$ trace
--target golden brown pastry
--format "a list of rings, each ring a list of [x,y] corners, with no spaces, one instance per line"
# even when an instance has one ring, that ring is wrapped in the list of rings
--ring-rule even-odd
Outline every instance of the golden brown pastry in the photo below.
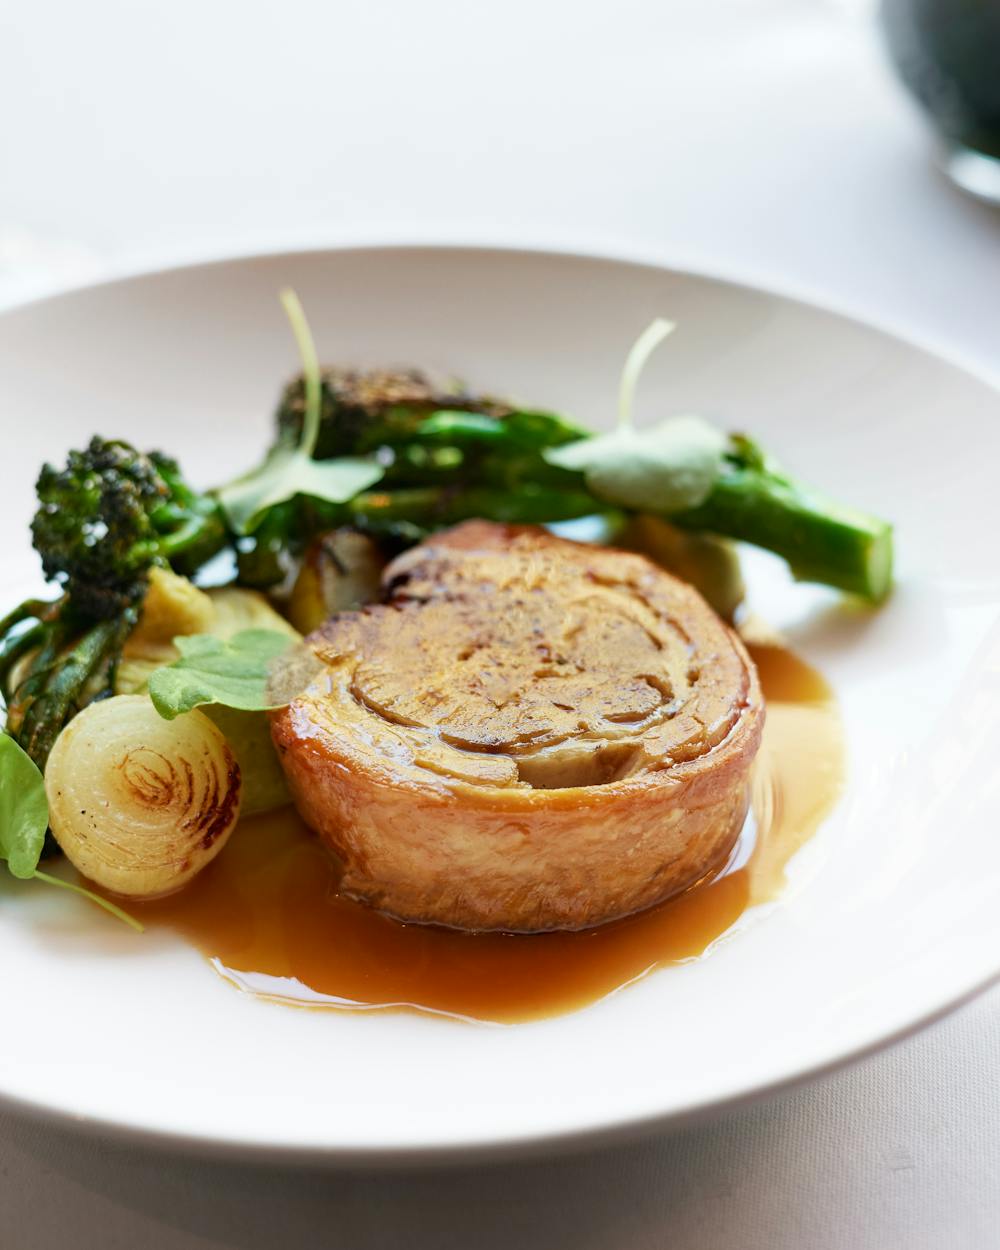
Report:
[[[383,576],[387,602],[335,616],[309,639],[325,667],[305,693],[272,717],[272,731],[299,812],[343,860],[345,891],[401,918],[466,928],[526,931],[593,926],[650,906],[690,886],[724,862],[746,818],[748,772],[761,738],[763,707],[756,672],[742,645],[693,589],[638,555],[569,542],[535,529],[471,521],[436,536],[389,564]]]

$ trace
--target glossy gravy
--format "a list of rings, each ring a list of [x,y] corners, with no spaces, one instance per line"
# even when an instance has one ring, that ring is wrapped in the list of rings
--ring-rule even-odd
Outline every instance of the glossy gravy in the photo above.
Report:
[[[635,917],[583,932],[532,935],[472,934],[400,923],[338,895],[337,865],[289,809],[244,821],[219,857],[184,892],[132,909],[147,924],[180,932],[208,957],[218,972],[241,989],[286,1004],[329,1009],[405,1008],[481,1021],[515,1022],[567,1012],[604,997],[657,968],[698,957],[733,926],[750,906],[773,898],[782,887],[787,859],[810,837],[839,795],[844,770],[841,724],[833,694],[819,673],[777,645],[752,645],[767,702],[766,730],[753,777],[752,815],[725,869],[677,898]]]

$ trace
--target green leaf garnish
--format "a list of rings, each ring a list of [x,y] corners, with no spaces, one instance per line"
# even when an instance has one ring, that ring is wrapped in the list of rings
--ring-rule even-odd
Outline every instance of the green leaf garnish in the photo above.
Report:
[[[384,469],[372,460],[359,457],[343,457],[321,461],[313,459],[320,428],[321,404],[321,377],[315,346],[302,306],[294,291],[286,289],[279,296],[291,323],[300,354],[305,387],[305,404],[302,434],[297,448],[279,447],[272,451],[260,466],[220,489],[217,496],[230,524],[238,534],[251,534],[270,508],[302,494],[333,503],[343,503],[375,483],[383,476]]]
[[[119,907],[82,886],[61,879],[39,870],[38,865],[48,825],[48,805],[42,774],[27,754],[7,733],[0,732],[0,859],[5,860],[11,875],[23,880],[32,879],[79,894],[139,932],[143,932],[143,926]]]
[[[618,423],[615,430],[543,451],[544,460],[556,466],[583,473],[589,490],[606,502],[631,509],[669,514],[696,507],[708,497],[721,469],[727,444],[726,436],[697,416],[677,416],[640,431],[633,425],[632,406],[636,383],[651,352],[674,328],[674,323],[658,319],[645,330],[628,354],[620,385]]]
[[[226,640],[207,634],[176,637],[173,642],[181,654],[178,660],[154,671],[149,680],[149,694],[158,713],[168,721],[201,705],[214,703],[246,711],[264,711],[282,706],[288,699],[277,698],[272,686],[272,674],[275,660],[296,645],[287,634],[274,630],[250,629],[239,632]]]
[[[326,461],[317,461],[303,455],[300,450],[279,447],[271,452],[259,469],[221,489],[218,497],[233,529],[241,535],[252,534],[271,507],[285,502],[298,495],[310,496],[332,503],[344,503],[377,482],[383,475],[384,469],[372,461],[354,457],[344,457]]]
[[[20,879],[29,879],[35,872],[43,846],[48,825],[48,805],[41,772],[23,749],[5,732],[0,737],[0,858],[5,860],[11,874]]]
[[[726,445],[725,435],[696,416],[679,416],[642,431],[625,428],[545,452],[545,460],[565,469],[583,471],[588,486],[595,495],[608,503],[639,511],[669,514],[698,506],[708,497],[718,475]]]

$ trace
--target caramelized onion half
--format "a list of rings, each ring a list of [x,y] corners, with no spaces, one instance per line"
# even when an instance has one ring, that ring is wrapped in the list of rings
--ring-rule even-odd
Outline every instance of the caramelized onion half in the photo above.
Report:
[[[89,705],[62,731],[49,757],[45,777],[52,831],[68,858],[85,877],[120,895],[136,898],[159,896],[177,890],[212,860],[226,842],[238,818],[241,798],[240,769],[220,730],[198,710],[166,722],[145,695],[122,695]]]

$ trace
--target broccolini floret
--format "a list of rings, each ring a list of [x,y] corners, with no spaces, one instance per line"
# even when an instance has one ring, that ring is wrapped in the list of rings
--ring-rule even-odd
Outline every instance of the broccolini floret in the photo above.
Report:
[[[126,442],[94,437],[84,451],[70,451],[65,468],[44,464],[37,482],[38,508],[32,522],[33,543],[40,556],[45,577],[58,583],[66,590],[76,616],[90,620],[111,620],[142,597],[149,568],[155,563],[200,564],[225,545],[228,537],[214,500],[196,493],[185,483],[176,462],[157,453],[143,454]]]
[[[421,370],[358,370],[329,367],[322,369],[320,433],[313,456],[321,460],[346,455],[365,455],[385,446],[393,447],[414,438],[422,420],[441,409],[480,413],[501,418],[511,409],[502,401],[472,394],[457,385],[451,388],[436,386]],[[296,443],[301,433],[304,414],[304,382],[297,376],[285,388],[277,414],[278,443]]]
[[[52,601],[29,600],[0,621],[0,689],[7,712],[5,729],[42,768],[61,728],[83,706],[113,690],[115,670],[124,641],[137,622],[152,566],[169,565],[179,572],[192,572],[229,544],[230,538],[214,497],[197,493],[186,483],[176,462],[158,453],[143,454],[125,441],[95,437],[83,451],[71,451],[63,468],[45,464],[37,480],[38,507],[31,525],[34,545],[41,557],[45,577],[61,586],[62,596]]]

